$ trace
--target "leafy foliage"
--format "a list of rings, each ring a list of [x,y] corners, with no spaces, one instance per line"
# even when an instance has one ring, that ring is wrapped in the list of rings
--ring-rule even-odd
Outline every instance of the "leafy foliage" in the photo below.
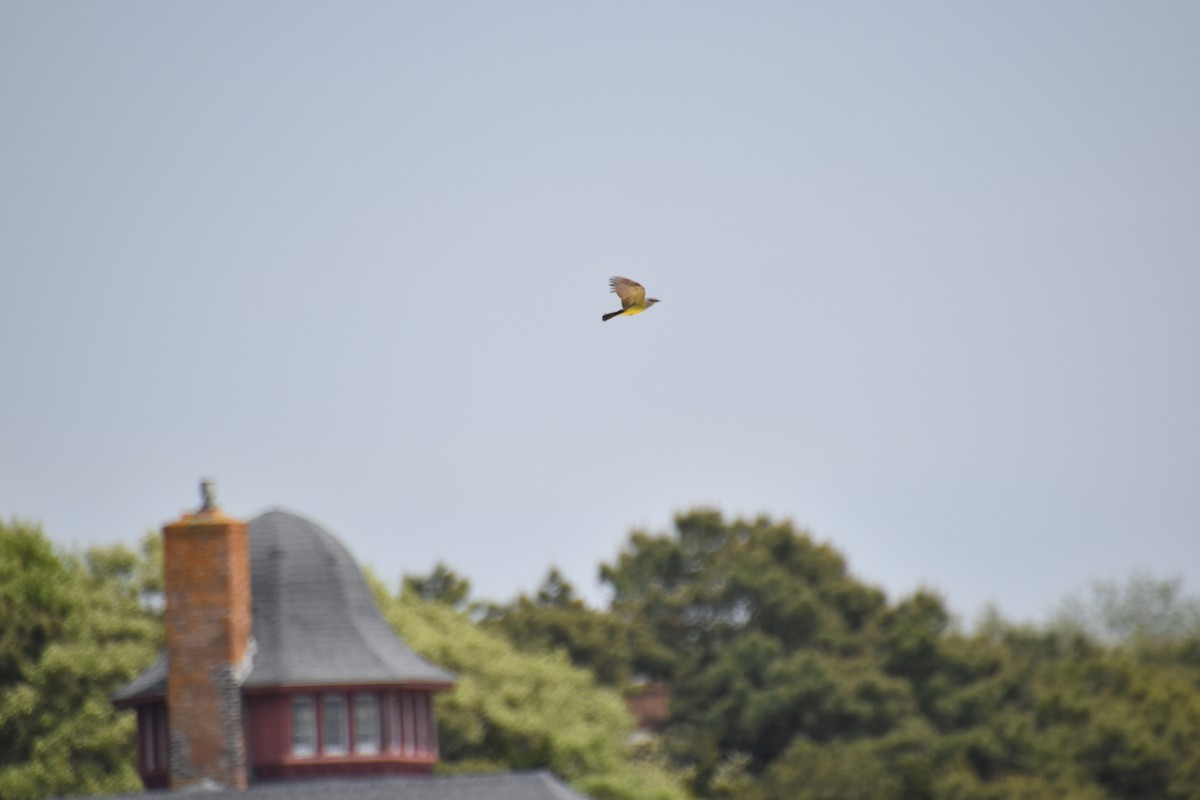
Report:
[[[1064,629],[1081,631],[1093,637],[1114,643],[1131,642],[1151,643],[1189,637],[1200,637],[1200,599],[1184,596],[1181,579],[1158,580],[1148,575],[1136,573],[1128,578],[1124,585],[1108,581],[1097,581],[1092,584],[1089,598],[1072,595],[1063,602],[1056,623]]]
[[[437,698],[440,742],[446,769],[468,771],[549,768],[599,800],[681,800],[687,796],[677,780],[656,760],[641,758],[628,744],[634,724],[618,693],[598,687],[591,673],[571,665],[562,654],[522,653],[500,633],[476,626],[467,614],[443,603],[430,603],[410,591],[395,599],[385,610],[388,620],[409,645],[428,659],[458,673],[456,689]]]
[[[137,790],[141,786],[134,767],[134,724],[129,714],[117,714],[108,696],[150,662],[161,644],[161,620],[141,602],[145,594],[160,590],[157,537],[148,537],[140,554],[123,547],[93,548],[81,556],[59,556],[36,526],[15,522],[0,525],[0,743],[0,796],[10,800],[36,799],[52,793],[72,794]]]
[[[1189,621],[1192,606],[1175,585],[1134,584],[1122,595],[1101,595],[1095,608],[1113,629],[1128,633],[1116,647],[1081,626],[1023,630],[994,617],[972,635],[959,632],[939,596],[923,590],[890,605],[881,592],[852,578],[841,555],[786,523],[763,519],[726,521],[715,511],[701,509],[677,516],[672,534],[633,533],[615,564],[602,566],[601,575],[614,589],[612,612],[642,635],[629,640],[651,644],[633,651],[633,668],[671,682],[671,716],[662,738],[676,765],[692,771],[695,791],[704,796],[750,798],[904,798],[1182,798],[1200,796],[1200,644]]]
[[[489,625],[500,630],[519,647],[525,650],[551,652],[562,650],[575,665],[591,670],[599,683],[614,687],[625,687],[632,677],[631,672],[634,630],[616,615],[590,609],[575,593],[574,587],[555,569],[551,569],[534,597],[521,596],[511,604],[504,606],[492,605],[487,608],[485,618]]]
[[[467,605],[471,589],[469,581],[456,573],[443,563],[439,562],[432,573],[427,576],[406,575],[402,582],[403,593],[412,594],[429,602],[443,603],[460,610]]]

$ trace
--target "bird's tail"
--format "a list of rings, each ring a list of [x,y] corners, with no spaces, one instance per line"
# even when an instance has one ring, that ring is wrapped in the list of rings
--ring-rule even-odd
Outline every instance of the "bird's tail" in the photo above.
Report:
[[[607,321],[612,318],[624,314],[624,309],[612,312],[602,315],[602,321]]]

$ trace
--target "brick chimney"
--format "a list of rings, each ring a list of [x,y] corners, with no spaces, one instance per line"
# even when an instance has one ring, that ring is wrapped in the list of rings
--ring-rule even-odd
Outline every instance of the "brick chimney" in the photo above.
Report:
[[[167,696],[170,733],[169,745],[170,783],[172,789],[209,782],[236,789],[246,788],[246,762],[243,732],[241,682],[249,666],[251,615],[250,575],[246,523],[223,514],[214,501],[213,481],[202,481],[202,508],[164,527],[164,562],[166,645],[169,664]]]

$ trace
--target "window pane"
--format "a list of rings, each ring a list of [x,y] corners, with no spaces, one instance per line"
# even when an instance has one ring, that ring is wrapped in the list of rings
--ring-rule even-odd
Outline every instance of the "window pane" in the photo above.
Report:
[[[355,694],[355,752],[362,754],[375,754],[379,752],[380,746],[380,721],[378,695],[373,694]]]
[[[159,770],[165,770],[168,766],[168,741],[169,735],[168,712],[165,703],[154,705],[153,717],[156,721],[154,737],[158,755],[156,760]]]
[[[402,694],[402,709],[401,713],[402,721],[402,750],[405,754],[410,755],[414,753],[414,727],[413,696],[412,692],[404,691]]]
[[[297,695],[292,697],[292,754],[299,756],[310,756],[314,754],[316,741],[315,710],[313,699],[310,695]]]
[[[428,695],[425,693],[420,693],[416,695],[417,751],[421,753],[428,753],[430,750],[428,739],[428,720],[429,714]]]
[[[388,697],[389,719],[389,749],[393,752],[399,752],[401,747],[400,703],[399,694],[396,692],[389,692]]]
[[[324,695],[323,702],[323,753],[330,755],[340,755],[347,753],[347,716],[346,699],[344,695],[336,694]]]
[[[156,749],[153,707],[143,706],[138,709],[140,728],[142,735],[142,750],[145,772],[153,772],[156,768]]]

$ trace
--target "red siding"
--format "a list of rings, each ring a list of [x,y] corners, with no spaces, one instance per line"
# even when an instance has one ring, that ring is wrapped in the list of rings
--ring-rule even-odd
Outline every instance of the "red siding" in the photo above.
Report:
[[[290,694],[271,694],[247,696],[243,699],[248,723],[247,741],[252,775],[257,775],[258,766],[281,763],[288,755],[290,748]]]
[[[243,696],[247,757],[250,768],[250,780],[264,781],[310,777],[412,774],[429,774],[439,761],[436,722],[433,707],[434,688],[344,686],[260,690]],[[137,747],[138,769],[146,789],[160,789],[169,787],[169,728],[166,702],[161,700],[137,706]],[[346,696],[349,710],[349,753],[333,756],[322,754],[321,734],[322,695],[335,692]],[[354,694],[373,693],[379,697],[380,731],[379,751],[368,755],[354,753]],[[316,712],[317,752],[312,755],[292,755],[292,697],[298,694],[313,696]]]
[[[438,760],[438,753],[431,690],[387,687],[345,687],[290,688],[252,694],[245,697],[251,774],[254,781],[308,777],[380,774],[423,774],[431,772]],[[350,753],[326,756],[323,751],[322,731],[323,695],[341,693],[348,699]],[[379,752],[368,754],[354,753],[355,731],[354,694],[375,693],[380,698],[381,736]],[[314,698],[316,711],[317,753],[310,755],[292,755],[292,696],[306,693]]]

